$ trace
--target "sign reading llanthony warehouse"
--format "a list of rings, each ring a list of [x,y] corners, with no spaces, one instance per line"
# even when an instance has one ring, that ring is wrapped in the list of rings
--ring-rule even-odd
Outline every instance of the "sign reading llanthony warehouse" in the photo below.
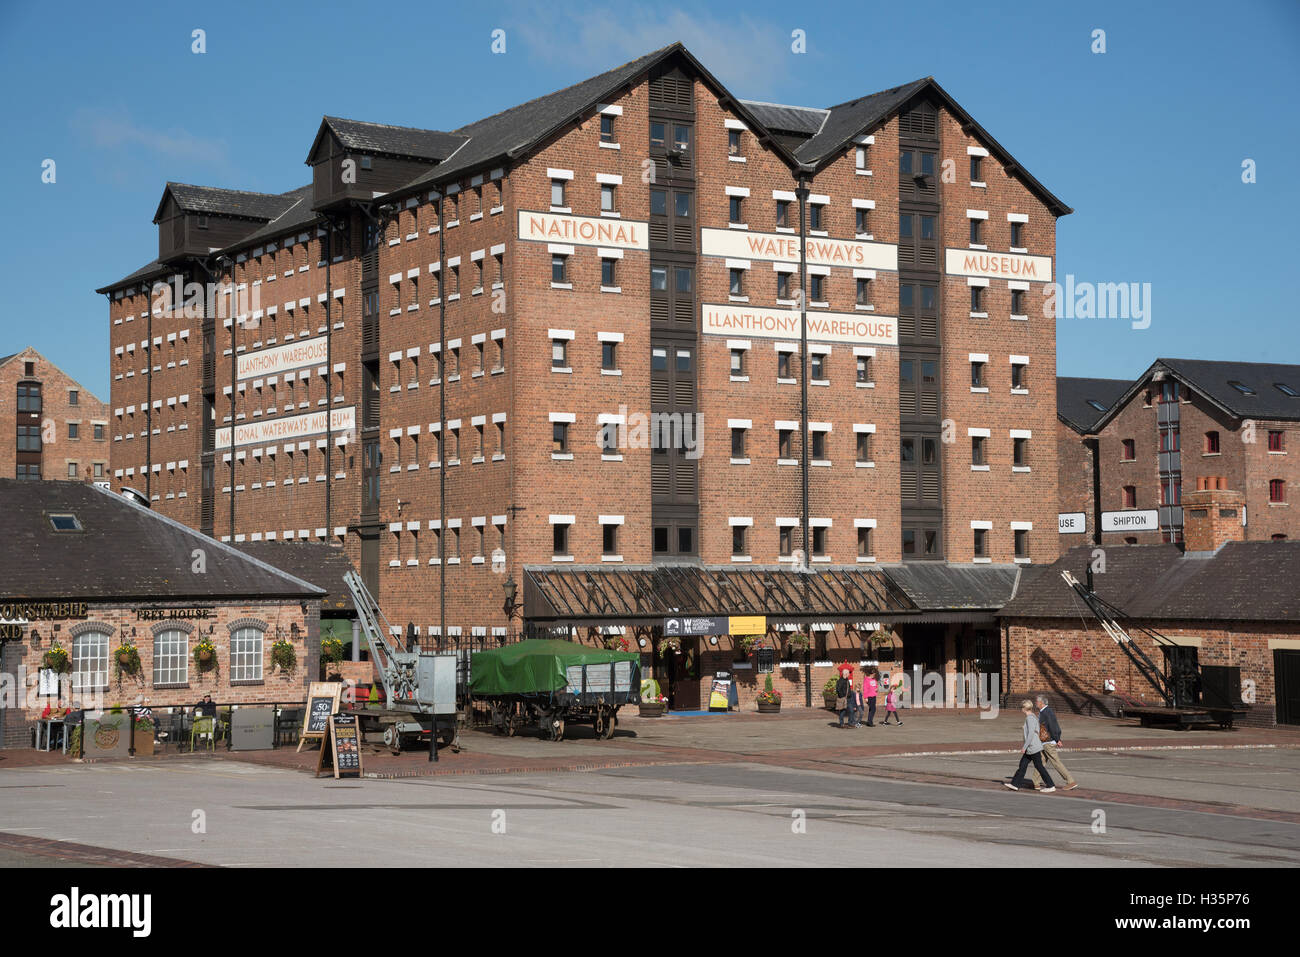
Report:
[[[800,261],[800,245],[798,236],[783,234],[712,228],[702,228],[701,233],[701,250],[703,255],[796,264]],[[810,237],[807,242],[807,261],[810,265],[875,269],[897,271],[897,245],[867,241]]]
[[[646,222],[622,219],[589,217],[520,210],[518,214],[518,237],[522,240],[573,245],[582,245],[629,249],[648,249],[648,227]]]
[[[949,248],[945,252],[945,270],[947,274],[975,277],[1033,282],[1052,282],[1052,261],[1050,257]]]
[[[795,310],[704,303],[702,307],[702,332],[707,335],[742,337],[755,337],[796,340],[800,337],[800,312]],[[808,339],[813,341],[852,344],[898,345],[897,318],[890,317],[817,311],[807,313]]]
[[[297,440],[326,432],[326,412],[322,410],[303,414],[249,423],[237,427],[234,445],[239,446]],[[330,413],[329,426],[335,434],[352,431],[355,427],[354,407],[334,408]],[[230,428],[223,428],[216,431],[215,448],[220,450],[230,448]]]
[[[240,355],[237,361],[237,377],[241,380],[263,375],[274,375],[306,366],[326,364],[328,355],[326,336],[320,336]]]

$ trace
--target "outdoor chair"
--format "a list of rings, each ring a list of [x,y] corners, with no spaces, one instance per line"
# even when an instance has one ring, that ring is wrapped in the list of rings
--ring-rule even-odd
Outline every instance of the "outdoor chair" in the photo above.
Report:
[[[205,744],[209,751],[215,751],[216,723],[216,717],[208,716],[204,717],[196,717],[191,728],[190,741],[190,752],[195,751],[195,740],[197,736],[201,746]]]

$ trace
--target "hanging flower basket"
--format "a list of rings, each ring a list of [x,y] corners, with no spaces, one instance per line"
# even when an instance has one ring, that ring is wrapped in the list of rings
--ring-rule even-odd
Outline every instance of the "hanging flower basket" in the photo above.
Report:
[[[681,646],[680,638],[674,637],[662,638],[659,644],[661,657],[670,654],[674,654],[680,652]]]
[[[115,658],[119,674],[134,675],[138,674],[142,668],[138,650],[135,645],[125,642],[115,651]]]
[[[344,644],[339,638],[325,638],[322,643],[321,657],[323,662],[330,663],[336,663],[343,660],[344,650]],[[275,660],[274,655],[275,645],[273,645],[273,663]],[[276,642],[277,646],[281,642]]]
[[[216,647],[209,639],[203,638],[195,645],[193,653],[196,663],[200,670],[205,670],[212,667],[215,663],[216,659]]]
[[[284,673],[292,672],[296,665],[296,650],[292,642],[285,639],[279,639],[272,644],[271,651],[271,658],[273,666],[278,666]]]
[[[44,668],[60,673],[67,673],[70,665],[68,651],[56,644],[45,652],[43,659]]]

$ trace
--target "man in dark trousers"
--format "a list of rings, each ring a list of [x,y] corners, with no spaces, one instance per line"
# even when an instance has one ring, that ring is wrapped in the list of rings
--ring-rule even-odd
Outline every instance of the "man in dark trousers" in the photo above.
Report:
[[[1046,696],[1041,694],[1036,696],[1036,701],[1040,726],[1046,729],[1050,736],[1050,740],[1043,742],[1042,756],[1049,766],[1058,772],[1064,780],[1063,790],[1071,790],[1077,788],[1078,784],[1059,756],[1058,749],[1060,747],[1062,734],[1058,719]],[[1036,789],[1041,786],[1042,780],[1036,768],[1032,772],[1033,782]]]

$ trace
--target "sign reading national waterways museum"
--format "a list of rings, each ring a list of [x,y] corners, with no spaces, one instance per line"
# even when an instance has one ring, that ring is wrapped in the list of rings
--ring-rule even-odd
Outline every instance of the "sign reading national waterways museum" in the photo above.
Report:
[[[235,446],[293,441],[326,432],[326,411],[320,411],[253,422],[237,426],[235,441]],[[354,407],[334,408],[330,413],[330,427],[335,434],[351,432],[355,427]],[[221,450],[230,447],[230,428],[223,428],[216,431],[215,448]]]
[[[797,264],[800,260],[799,236],[787,234],[711,228],[702,228],[701,233],[701,251],[705,255],[751,260]],[[870,241],[810,237],[807,242],[807,261],[810,265],[848,267],[897,271],[897,245]]]
[[[648,230],[646,222],[613,218],[599,218],[520,210],[518,214],[518,235],[521,240],[573,245],[580,245],[627,249],[648,249]]]
[[[794,340],[800,339],[800,312],[795,310],[704,303],[702,307],[702,332],[707,335],[742,337],[755,337]],[[897,322],[895,317],[815,311],[807,313],[808,339],[813,341],[852,344],[896,345],[898,341]]]
[[[971,277],[1047,283],[1052,281],[1052,259],[1048,257],[1009,253],[947,248],[945,252],[945,270],[947,274]]]

